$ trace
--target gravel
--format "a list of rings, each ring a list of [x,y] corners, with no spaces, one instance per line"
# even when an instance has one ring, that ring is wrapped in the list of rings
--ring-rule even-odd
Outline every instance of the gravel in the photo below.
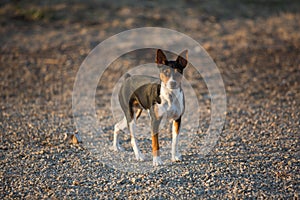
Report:
[[[5,1],[0,4],[0,52],[0,99],[0,164],[0,199],[125,199],[248,199],[253,198],[272,199],[298,199],[300,191],[300,148],[299,144],[300,128],[300,83],[300,24],[299,3],[293,0],[288,4],[283,1],[229,1],[225,3],[218,1],[204,1],[200,4],[195,1],[155,2],[150,1],[135,3],[129,0],[119,4],[115,1],[88,1],[84,3],[80,1],[61,3],[54,1],[42,3],[35,1]],[[72,112],[72,91],[77,71],[86,56],[97,44],[110,36],[131,28],[144,26],[158,26],[175,29],[187,34],[200,42],[217,64],[224,80],[227,97],[227,115],[224,129],[215,147],[205,156],[199,156],[199,152],[192,148],[183,155],[183,162],[173,164],[147,173],[136,173],[117,170],[103,162],[87,149],[84,142],[79,143],[71,136],[77,133]],[[104,74],[96,93],[97,116],[104,131],[103,137],[112,140],[113,122],[110,110],[110,97],[114,85],[120,76],[134,64],[134,58],[141,57],[146,61],[153,59],[153,55],[142,52],[132,52],[116,60]],[[186,76],[196,90],[201,107],[201,113],[199,137],[204,137],[210,121],[210,100],[206,86],[202,79],[191,70],[186,72]],[[123,145],[131,152],[128,136],[124,136]]]

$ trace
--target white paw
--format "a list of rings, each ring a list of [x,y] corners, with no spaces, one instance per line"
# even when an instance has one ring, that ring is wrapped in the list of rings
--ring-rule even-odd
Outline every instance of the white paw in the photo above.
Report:
[[[137,155],[136,153],[136,159],[139,161],[145,161],[145,157],[142,153],[138,153]]]
[[[180,153],[178,153],[174,156],[172,156],[172,161],[174,162],[178,162],[182,161],[182,157]]]
[[[113,145],[112,150],[116,152],[124,152],[125,151],[124,148],[119,145]]]
[[[163,165],[163,163],[160,157],[161,156],[155,156],[157,157],[153,157],[153,166],[158,166]]]

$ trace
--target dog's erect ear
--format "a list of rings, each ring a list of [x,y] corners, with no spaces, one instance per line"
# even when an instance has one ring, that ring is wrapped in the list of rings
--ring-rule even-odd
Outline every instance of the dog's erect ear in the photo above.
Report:
[[[159,64],[163,64],[163,65],[167,64],[167,59],[165,55],[161,49],[158,49],[156,53],[156,63]]]
[[[180,52],[180,55],[177,57],[176,62],[180,64],[183,68],[185,68],[187,64],[188,54],[188,50],[184,50],[181,54]]]

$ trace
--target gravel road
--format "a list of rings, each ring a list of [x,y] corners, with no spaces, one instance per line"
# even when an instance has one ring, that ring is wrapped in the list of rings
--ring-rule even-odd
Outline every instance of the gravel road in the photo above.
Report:
[[[300,130],[300,4],[295,0],[286,1],[280,0],[249,1],[245,0],[214,1],[145,1],[136,3],[130,0],[118,4],[116,0],[108,1],[68,1],[64,3],[57,1],[20,1],[6,0],[0,2],[0,92],[0,164],[0,199],[186,199],[299,199],[300,187],[300,146],[299,142]],[[117,170],[102,162],[86,148],[85,143],[77,144],[70,143],[70,135],[77,133],[72,112],[72,92],[76,74],[83,60],[96,45],[107,38],[122,31],[143,26],[156,26],[173,29],[182,32],[200,42],[218,66],[225,84],[227,99],[227,113],[225,126],[216,145],[206,156],[200,157],[193,150],[183,155],[183,162],[168,165],[158,170],[144,173],[125,172]],[[113,120],[110,108],[110,99],[115,82],[134,64],[137,57],[145,61],[152,60],[154,55],[142,51],[130,53],[115,61],[100,79],[96,94],[97,118],[104,131],[104,136],[111,141],[113,130]],[[210,121],[210,98],[205,83],[190,70],[186,74],[196,91],[201,107],[200,131],[196,134],[202,137],[207,129]],[[124,136],[124,146],[130,151],[129,136]]]

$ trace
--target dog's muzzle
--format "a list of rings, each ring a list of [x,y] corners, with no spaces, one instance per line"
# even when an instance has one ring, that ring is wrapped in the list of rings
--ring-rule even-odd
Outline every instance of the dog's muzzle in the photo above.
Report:
[[[176,89],[177,88],[177,84],[176,81],[172,81],[169,83],[170,89]]]

